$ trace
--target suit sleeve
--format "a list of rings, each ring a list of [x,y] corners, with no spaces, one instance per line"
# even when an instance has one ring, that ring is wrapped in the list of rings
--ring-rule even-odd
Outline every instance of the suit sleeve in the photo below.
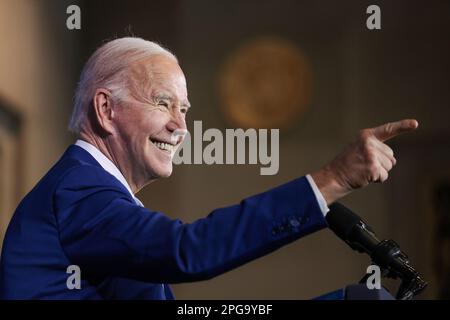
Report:
[[[242,200],[239,204],[214,210],[207,216],[192,223],[184,223],[177,219],[172,219],[160,212],[152,211],[136,205],[124,189],[117,186],[115,179],[100,168],[88,166],[81,166],[74,169],[63,178],[56,189],[54,197],[54,212],[57,218],[62,249],[72,263],[80,266],[82,274],[96,276],[118,276],[159,283],[174,283],[204,280],[211,278],[271,252],[299,238],[326,227],[326,222],[312,190],[306,178],[302,177],[263,193]]]

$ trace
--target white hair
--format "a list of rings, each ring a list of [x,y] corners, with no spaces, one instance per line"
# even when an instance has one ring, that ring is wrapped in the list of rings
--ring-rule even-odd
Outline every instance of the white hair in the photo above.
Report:
[[[120,98],[125,97],[128,93],[127,83],[128,71],[132,63],[144,58],[154,55],[165,55],[177,60],[175,56],[169,51],[157,43],[134,37],[125,37],[116,39],[106,43],[96,50],[86,63],[81,73],[80,79],[75,93],[74,106],[69,125],[69,130],[75,134],[79,134],[82,128],[82,124],[87,120],[88,111],[91,106],[96,89],[103,88],[112,92],[116,98]]]

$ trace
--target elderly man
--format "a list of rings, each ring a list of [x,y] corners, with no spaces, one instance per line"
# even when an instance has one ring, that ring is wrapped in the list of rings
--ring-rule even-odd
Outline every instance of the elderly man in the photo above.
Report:
[[[9,225],[3,247],[0,271],[0,297],[4,299],[174,299],[168,283],[174,283],[209,279],[269,253],[293,241],[327,226],[325,218],[328,205],[352,191],[373,182],[384,182],[396,162],[392,150],[382,142],[400,133],[415,129],[419,124],[414,120],[404,120],[361,131],[356,140],[324,168],[261,194],[244,199],[240,204],[215,210],[205,218],[186,224],[145,208],[135,195],[143,187],[159,178],[171,176],[173,154],[184,136],[177,133],[186,131],[185,118],[189,108],[185,77],[175,57],[157,44],[137,38],[120,38],[105,44],[96,51],[84,67],[77,90],[70,128],[78,137],[76,143],[70,146],[58,161],[19,205]],[[70,286],[68,270],[81,270],[80,284],[74,287]]]

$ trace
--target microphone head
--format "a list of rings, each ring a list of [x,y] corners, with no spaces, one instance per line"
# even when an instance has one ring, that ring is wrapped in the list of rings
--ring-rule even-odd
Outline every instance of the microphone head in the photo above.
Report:
[[[370,227],[366,225],[364,221],[356,214],[340,203],[337,202],[329,206],[330,211],[327,213],[326,218],[330,229],[353,249],[361,253],[365,252],[371,255],[374,249],[380,241],[377,238]]]
[[[350,234],[355,226],[362,222],[361,218],[339,202],[335,202],[329,206],[330,211],[326,215],[326,219],[328,223],[330,229],[340,238],[346,242],[350,238]]]

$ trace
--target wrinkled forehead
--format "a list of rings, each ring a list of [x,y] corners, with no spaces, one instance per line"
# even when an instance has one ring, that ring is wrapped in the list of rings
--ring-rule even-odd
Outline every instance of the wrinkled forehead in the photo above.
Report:
[[[175,59],[164,55],[154,55],[135,62],[130,66],[129,79],[128,78],[130,92],[134,98],[139,100],[144,99],[150,99],[153,95],[162,93],[173,96],[173,98],[181,101],[187,99],[187,90],[185,77],[179,65]]]

